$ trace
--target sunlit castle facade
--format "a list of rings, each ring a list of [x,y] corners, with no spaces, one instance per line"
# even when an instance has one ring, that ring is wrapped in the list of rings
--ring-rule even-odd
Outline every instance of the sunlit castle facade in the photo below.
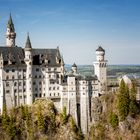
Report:
[[[87,77],[82,76],[78,73],[76,64],[74,63],[72,66],[71,71],[67,72],[65,70],[63,57],[61,56],[59,48],[53,49],[35,49],[32,47],[29,35],[27,36],[27,40],[23,48],[16,46],[16,34],[14,26],[11,15],[10,16],[7,26],[6,37],[6,46],[0,46],[0,110],[2,114],[3,106],[6,103],[7,109],[25,104],[30,105],[37,99],[51,99],[54,103],[57,109],[60,111],[65,107],[67,108],[67,113],[72,115],[75,121],[81,128],[84,134],[88,131],[90,124],[94,121],[91,115],[92,109],[92,103],[91,101],[92,99],[106,93],[106,82],[107,78],[106,72],[107,62],[104,57],[106,51],[100,46],[96,51],[96,62],[94,62],[95,74]]]

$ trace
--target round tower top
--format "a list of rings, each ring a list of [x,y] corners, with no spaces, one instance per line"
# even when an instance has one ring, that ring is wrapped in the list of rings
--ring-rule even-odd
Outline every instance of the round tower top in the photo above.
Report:
[[[75,63],[71,66],[73,67],[77,67],[77,65]]]
[[[102,52],[106,52],[105,51],[100,45],[96,51]]]

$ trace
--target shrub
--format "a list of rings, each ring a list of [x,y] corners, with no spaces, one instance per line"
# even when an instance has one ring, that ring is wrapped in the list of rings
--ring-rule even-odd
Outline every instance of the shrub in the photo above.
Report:
[[[111,112],[109,116],[109,121],[111,125],[114,129],[118,126],[119,121],[118,117],[115,113]]]

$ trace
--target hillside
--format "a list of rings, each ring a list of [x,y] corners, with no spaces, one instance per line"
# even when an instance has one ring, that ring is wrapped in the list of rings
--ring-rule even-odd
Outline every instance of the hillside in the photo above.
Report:
[[[52,101],[48,100],[36,100],[33,105],[29,107],[30,106],[22,106],[17,108],[13,108],[9,113],[6,110],[6,108],[4,108],[4,112],[2,116],[0,118],[0,132],[1,140],[75,140],[79,140],[83,139],[82,133],[81,133],[80,129],[76,126],[74,121],[72,117],[66,115],[66,112],[65,107],[63,112],[59,114],[56,110]]]
[[[94,98],[95,102],[97,104],[97,115],[95,110],[94,114],[95,118],[99,121],[92,125],[88,134],[84,136],[81,131],[76,125],[72,117],[66,114],[66,108],[64,108],[62,112],[58,113],[52,101],[43,99],[37,100],[34,102],[32,106],[22,106],[14,108],[7,112],[5,105],[4,107],[4,111],[2,116],[0,116],[0,136],[1,136],[0,140],[140,140],[140,106],[139,102],[136,102],[136,88],[135,84],[129,89],[122,79],[118,93],[103,95],[97,98]]]
[[[117,76],[124,74],[135,74],[140,75],[140,65],[108,65],[107,70],[107,75],[110,76],[110,75]],[[94,69],[93,65],[78,65],[78,72],[82,74],[83,75],[90,75],[94,74]],[[68,72],[71,68],[71,65],[66,65],[66,69]]]
[[[137,102],[135,97],[136,93],[136,88],[133,86],[130,90],[124,82],[122,82],[120,86],[120,88],[118,92],[114,94],[106,94],[96,99],[102,102],[102,112],[100,116],[100,122],[99,120],[96,124],[92,125],[90,130],[85,139],[88,140],[140,140],[140,106],[139,102]]]

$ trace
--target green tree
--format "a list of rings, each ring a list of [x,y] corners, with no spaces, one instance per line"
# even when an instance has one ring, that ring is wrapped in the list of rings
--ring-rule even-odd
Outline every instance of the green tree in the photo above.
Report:
[[[118,126],[119,121],[118,117],[115,113],[111,112],[109,116],[109,121],[111,125],[114,129]]]
[[[136,92],[137,94],[136,85],[134,81],[132,84],[132,87],[130,91],[130,99],[129,110],[129,114],[133,117],[135,117],[138,111],[138,106],[136,100]]]
[[[125,119],[129,113],[129,101],[130,103],[129,95],[129,91],[128,87],[125,83],[123,79],[122,79],[120,84],[118,98],[118,106],[119,116],[121,121],[125,120]]]
[[[67,110],[66,112],[66,107],[63,107],[63,111],[60,115],[62,123],[63,124],[67,123],[68,119]]]
[[[6,130],[8,131],[6,131],[11,139],[11,140],[15,139],[15,138],[17,134],[16,121],[15,117],[14,116],[10,116],[9,124],[8,125]]]
[[[46,131],[45,130],[45,123],[44,118],[41,111],[42,109],[40,105],[39,108],[37,112],[37,116],[38,118],[37,122],[39,130],[42,132]]]
[[[6,130],[9,124],[9,117],[7,111],[6,103],[3,104],[3,108],[2,121],[2,125],[3,129],[5,129]]]

